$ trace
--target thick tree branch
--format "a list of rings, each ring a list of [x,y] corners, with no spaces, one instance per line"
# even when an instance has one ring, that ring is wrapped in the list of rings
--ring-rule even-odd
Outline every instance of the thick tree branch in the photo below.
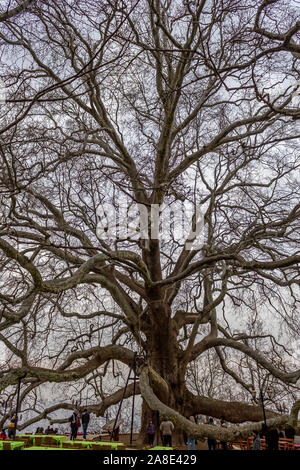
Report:
[[[139,374],[140,380],[140,390],[142,396],[152,410],[158,410],[162,419],[167,419],[172,421],[175,427],[185,431],[187,435],[201,439],[207,438],[216,439],[223,441],[235,441],[239,439],[243,439],[251,435],[254,430],[261,431],[264,423],[263,421],[253,424],[236,427],[225,428],[221,427],[206,425],[197,425],[182,416],[177,412],[160,401],[153,392],[149,382],[149,371],[145,366]],[[282,416],[266,420],[268,426],[274,426],[283,425],[288,422],[288,416]]]
[[[18,6],[3,13],[0,13],[0,22],[2,22],[14,17],[18,15],[25,10],[32,4],[36,3],[36,0],[25,0],[19,5]]]

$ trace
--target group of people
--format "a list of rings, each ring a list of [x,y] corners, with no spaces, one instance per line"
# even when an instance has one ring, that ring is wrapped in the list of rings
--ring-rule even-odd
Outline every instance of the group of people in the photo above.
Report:
[[[285,428],[285,432],[276,430],[275,428],[267,428],[264,424],[261,432],[255,431],[253,433],[253,437],[252,450],[261,450],[261,438],[265,437],[266,443],[266,448],[269,450],[278,450],[278,443],[280,438],[285,438],[294,440],[295,434],[295,429],[291,426],[287,425]],[[207,442],[209,450],[215,450],[216,448],[217,440],[208,438]],[[221,448],[224,450],[227,450],[227,446],[226,442],[220,441]],[[223,416],[220,421],[220,427],[227,427]],[[208,419],[208,424],[214,425],[214,421],[212,417]]]
[[[267,428],[264,424],[260,433],[258,431],[254,431],[253,436],[253,441],[252,450],[261,450],[261,438],[265,438],[267,450],[278,450],[278,444],[280,438],[285,438],[294,440],[295,434],[295,430],[292,426],[288,425],[286,426],[284,431],[279,431],[275,428]]]
[[[284,432],[273,428],[267,428],[263,425],[261,433],[254,431],[252,449],[257,450],[261,450],[261,439],[263,436],[266,440],[266,448],[269,450],[278,450],[278,443],[280,438],[285,438],[294,440],[295,434],[295,429],[291,426],[287,425]],[[174,430],[174,426],[172,422],[168,420],[163,420],[160,425],[159,430],[161,434],[162,445],[165,447],[172,447],[172,435]],[[155,428],[152,419],[150,419],[146,427],[146,431],[148,438],[148,443],[152,448],[154,444]],[[185,434],[185,442],[187,446],[187,450],[195,450],[196,439],[191,436]],[[213,438],[207,438],[208,450],[216,450],[217,446],[217,440]],[[223,451],[228,449],[226,441],[220,441],[220,446]],[[227,424],[223,415],[220,420],[220,426],[226,428]],[[206,422],[210,425],[215,426],[214,418],[209,417]],[[195,417],[191,415],[188,419],[194,423],[196,423]]]
[[[16,429],[17,419],[17,415],[15,414],[13,414],[10,419],[9,427],[7,428],[8,434],[7,436],[4,428],[3,428],[0,433],[0,440],[12,439],[14,437]]]
[[[174,430],[174,426],[172,422],[168,420],[165,420],[161,422],[159,430],[160,430],[162,438],[162,443],[164,447],[172,447],[172,434]],[[148,442],[151,447],[153,447],[154,443],[155,429],[152,419],[150,419],[146,427],[146,431],[148,438]]]
[[[159,430],[161,434],[162,445],[165,447],[172,447],[172,436],[174,429],[174,424],[169,420],[163,420],[160,425]],[[154,444],[155,428],[152,419],[150,419],[146,427],[146,431],[148,438],[148,443],[152,448]],[[184,439],[187,446],[187,450],[195,450],[196,440],[194,437],[185,434]],[[211,451],[211,449],[216,450],[216,439],[208,439],[208,446]],[[196,420],[194,416],[191,416],[187,418],[193,423],[197,424]],[[222,417],[220,423],[221,427],[226,427],[224,417]],[[224,450],[228,449],[226,442],[221,442],[221,445]],[[208,424],[214,425],[213,417],[208,419]]]
[[[162,445],[165,447],[172,447],[172,436],[174,429],[174,424],[169,420],[163,420],[160,425],[159,430],[161,434]],[[152,419],[150,419],[146,427],[146,431],[148,438],[148,443],[152,448],[154,444],[155,428]],[[187,436],[187,446],[188,450],[195,450],[195,440],[192,436]],[[193,415],[189,419],[195,423],[195,419]]]
[[[265,437],[266,443],[267,450],[277,450],[278,446],[279,438],[285,438],[294,440],[295,434],[295,430],[292,426],[286,425],[285,432],[272,428],[268,428],[263,424],[261,432],[253,431],[253,439],[252,450],[261,450],[261,438]],[[71,430],[70,440],[75,440],[79,429],[82,425],[83,435],[83,439],[86,440],[88,425],[91,417],[85,408],[80,417],[79,409],[75,409],[69,419]],[[162,445],[165,447],[172,447],[172,436],[174,429],[174,424],[169,420],[163,420],[159,426],[159,430],[161,434]],[[0,432],[0,440],[10,439],[14,437],[16,421],[17,421],[16,415],[12,415],[8,430],[8,437],[4,429]],[[146,427],[146,431],[148,438],[148,444],[152,447],[154,446],[155,428],[152,418],[150,419]],[[185,434],[185,442],[187,446],[187,450],[195,450],[196,441],[194,437]],[[35,434],[58,434],[58,428],[53,429],[49,425],[44,433],[44,428],[38,427]],[[207,440],[208,450],[216,450],[217,440],[209,437]],[[214,419],[211,417],[207,419],[206,423],[215,427]],[[220,418],[220,427],[227,427],[224,417]],[[220,441],[221,448],[227,451],[227,443],[224,441]],[[197,423],[194,416],[188,418],[192,423]],[[114,439],[118,441],[117,436],[114,435]],[[119,431],[119,427],[116,429]]]
[[[55,429],[49,426],[48,425],[48,429],[47,427],[45,431],[43,427],[37,427],[35,434],[40,434],[51,435],[58,434],[58,428],[55,428]]]
[[[212,438],[208,438],[207,441],[209,451],[210,450],[216,450],[217,444],[217,440]],[[227,428],[227,425],[224,416],[222,416],[220,420],[220,426],[226,428]],[[221,449],[223,450],[227,450],[227,445],[226,441],[220,441]],[[216,426],[212,417],[209,417],[208,420],[207,424],[214,426]]]
[[[79,410],[75,409],[69,419],[70,424],[71,428],[71,433],[70,440],[75,440],[77,436],[79,428],[80,428],[82,424],[83,435],[83,439],[86,440],[87,432],[88,425],[90,420],[90,416],[86,408],[84,410],[80,418]]]
[[[83,439],[86,440],[88,424],[90,420],[90,415],[85,408],[83,412],[79,417],[79,412],[76,408],[69,419],[70,424],[71,428],[71,435],[70,439],[72,440],[76,439],[79,429],[82,424],[83,435]],[[17,419],[15,414],[11,418],[10,423],[8,427],[8,437],[4,429],[0,432],[0,440],[10,439],[14,437],[16,423]],[[37,427],[35,434],[46,434],[44,435],[53,434],[58,434],[58,428],[53,429],[53,428],[49,426],[45,431],[43,427]]]

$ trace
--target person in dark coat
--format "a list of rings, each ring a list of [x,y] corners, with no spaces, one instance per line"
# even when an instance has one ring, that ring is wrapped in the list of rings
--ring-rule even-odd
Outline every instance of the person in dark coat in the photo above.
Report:
[[[69,420],[71,427],[71,435],[70,440],[75,440],[77,436],[78,430],[78,429],[80,426],[80,424],[79,411],[75,409]]]
[[[211,450],[216,450],[216,439],[214,439],[208,438],[207,441],[208,445],[208,449]],[[214,426],[214,421],[212,417],[210,417],[208,421],[208,424]]]
[[[287,427],[286,425],[285,432],[285,436],[287,439],[291,439],[294,440],[295,434],[295,430],[292,426],[288,425]]]
[[[116,426],[113,432],[113,440],[115,441],[119,441],[120,426]]]
[[[226,428],[227,428],[227,427],[224,416],[222,416],[220,420],[220,426]],[[225,441],[220,441],[220,443],[223,451],[224,450],[228,450],[227,446],[227,442]]]
[[[273,428],[274,429],[268,429],[266,433],[266,439],[267,449],[270,450],[278,450],[278,448],[279,434],[277,429]]]
[[[146,428],[146,432],[148,437],[148,442],[151,447],[153,447],[155,431],[155,428],[152,419],[150,419]]]
[[[86,409],[85,408],[82,414],[81,419],[83,431],[83,439],[86,440],[86,437],[88,425],[90,420],[90,416]]]

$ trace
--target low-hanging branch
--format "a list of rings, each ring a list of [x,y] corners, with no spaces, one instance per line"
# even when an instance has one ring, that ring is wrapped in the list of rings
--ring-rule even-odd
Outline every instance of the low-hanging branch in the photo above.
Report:
[[[248,437],[254,431],[261,431],[264,423],[263,421],[241,426],[227,428],[202,424],[194,424],[174,410],[160,401],[154,393],[149,383],[150,372],[148,367],[143,367],[139,374],[141,395],[151,410],[158,410],[161,418],[171,420],[175,426],[186,432],[190,436],[199,439],[203,439],[206,437],[212,439],[218,439],[222,441],[233,441]],[[281,415],[281,416],[267,420],[267,427],[286,425],[289,422],[289,415]]]

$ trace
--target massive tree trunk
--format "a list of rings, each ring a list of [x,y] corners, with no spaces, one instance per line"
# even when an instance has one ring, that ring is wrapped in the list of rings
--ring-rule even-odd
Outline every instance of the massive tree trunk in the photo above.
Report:
[[[146,355],[147,359],[147,364],[152,368],[151,383],[158,397],[169,406],[183,414],[185,413],[185,368],[180,364],[181,352],[178,346],[176,330],[171,317],[171,309],[167,302],[163,302],[164,291],[160,289],[149,289],[147,293],[150,298],[149,303],[151,326],[148,331]],[[151,410],[145,401],[143,401],[141,421],[141,432],[145,444],[147,440],[145,433],[146,425],[151,417],[156,424],[156,433],[159,433],[159,441],[161,440],[159,430],[157,427],[157,415],[154,410]],[[151,261],[149,268],[155,271],[154,263]],[[156,269],[155,276],[160,272]]]

